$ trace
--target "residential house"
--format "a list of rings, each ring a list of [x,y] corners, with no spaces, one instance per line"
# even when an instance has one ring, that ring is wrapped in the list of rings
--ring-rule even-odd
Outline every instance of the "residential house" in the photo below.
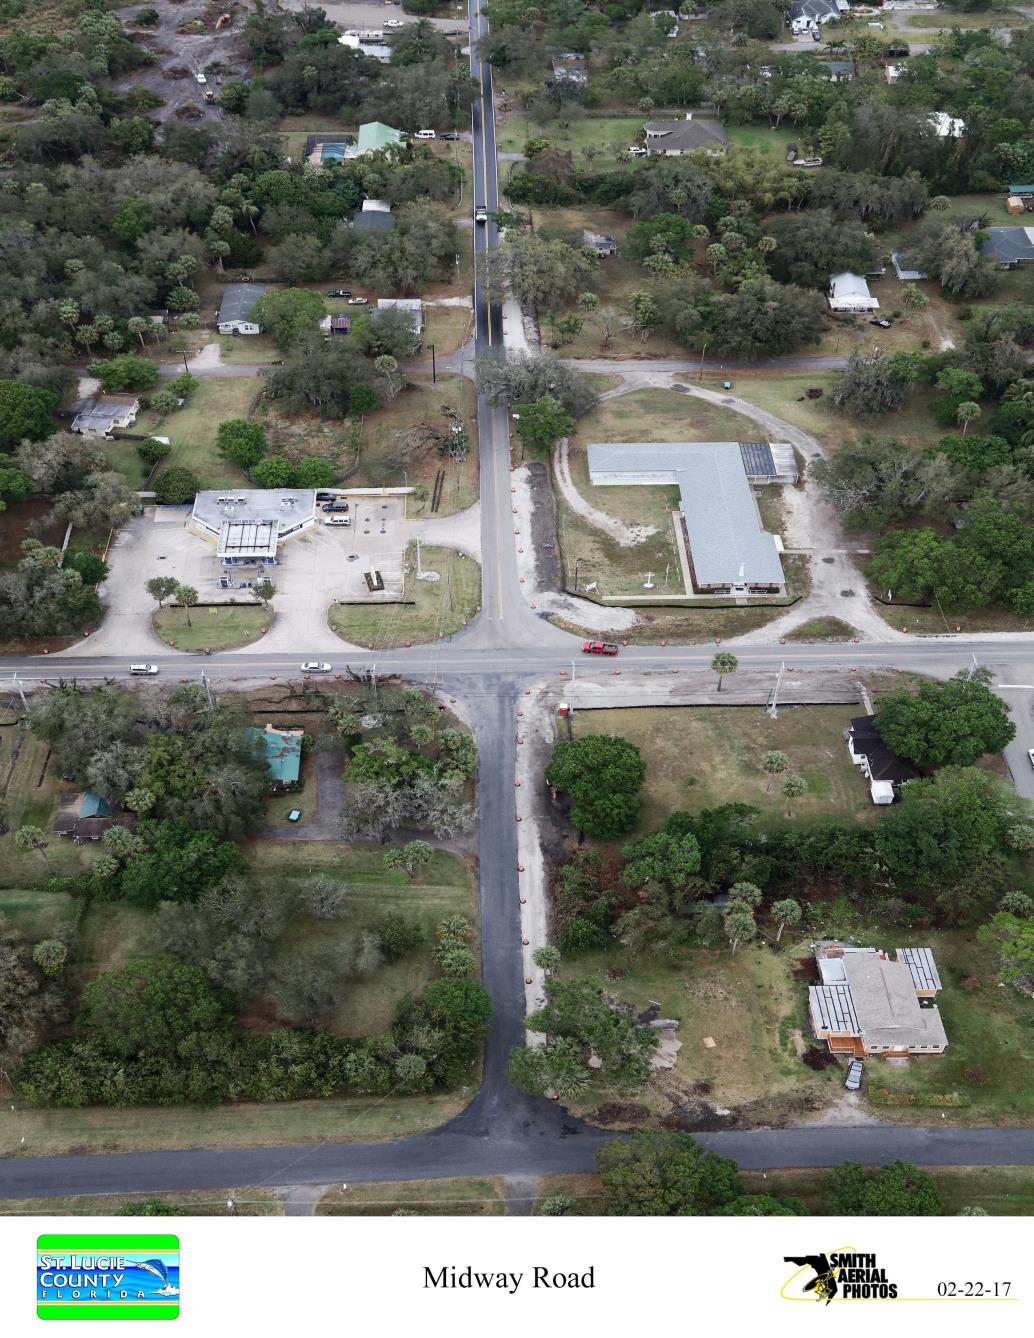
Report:
[[[986,238],[981,247],[981,255],[995,261],[1001,268],[1014,269],[1020,265],[1034,261],[1034,227],[1004,226],[985,229]]]
[[[404,142],[404,137],[401,131],[379,122],[361,124],[356,149],[356,157],[370,153],[383,151],[402,146]]]
[[[819,24],[838,18],[849,9],[848,0],[791,0],[789,7],[789,16],[792,27],[795,23]]]
[[[850,757],[869,781],[872,802],[877,805],[891,804],[900,798],[900,788],[903,783],[918,778],[920,774],[914,767],[891,750],[882,739],[876,727],[874,715],[853,718],[845,734]]]
[[[843,82],[855,76],[855,65],[853,60],[824,60],[816,63],[827,71],[834,82]]]
[[[115,826],[121,826],[131,830],[137,825],[136,813],[125,811],[114,812],[102,796],[91,790],[80,793],[68,794],[61,798],[53,826],[54,834],[70,837],[77,843],[86,840],[99,840],[108,829]]]
[[[258,335],[264,330],[258,322],[251,319],[252,310],[260,297],[270,290],[268,286],[254,283],[237,283],[225,285],[217,319],[217,330],[222,334]]]
[[[371,313],[371,319],[375,323],[380,313],[387,311],[399,311],[407,314],[415,334],[422,335],[425,323],[424,319],[423,302],[418,298],[378,298],[377,306]]]
[[[598,233],[588,228],[583,228],[582,233],[583,245],[592,249],[600,257],[607,257],[617,253],[617,243],[612,236]]]
[[[868,1056],[901,1057],[917,1054],[942,1054],[948,1043],[941,1016],[934,1000],[942,986],[930,948],[896,949],[896,960],[882,949],[857,947],[832,940],[812,944],[821,983],[809,987],[809,1010],[814,1036],[826,1042],[830,1051],[860,1058]]]
[[[260,569],[279,564],[278,548],[288,539],[314,526],[316,522],[315,489],[241,490],[204,490],[197,493],[188,525],[192,532],[216,544],[218,558],[223,567],[254,566]]]
[[[959,138],[965,130],[965,122],[961,119],[952,117],[948,114],[943,112],[935,112],[930,115],[928,120],[938,136],[944,138]]]
[[[645,126],[646,146],[649,153],[676,156],[702,149],[713,156],[724,153],[727,146],[727,137],[724,127],[716,120],[696,117],[688,111],[683,119],[647,122]]]
[[[796,457],[790,445],[759,442],[631,443],[593,443],[588,446],[589,479],[595,486],[677,485],[680,493],[680,509],[693,588],[699,594],[781,594],[786,592],[778,538],[764,530],[751,485],[797,481]]]
[[[294,789],[299,783],[304,731],[300,729],[281,729],[268,723],[264,729],[248,728],[245,733],[260,759],[265,761],[269,777],[269,788],[275,792]]]
[[[891,257],[892,263],[898,279],[907,282],[914,282],[928,278],[925,273],[909,267],[907,259],[901,250],[891,250]]]
[[[116,429],[127,429],[133,425],[140,408],[140,398],[131,394],[101,394],[92,400],[81,405],[70,426],[70,431],[84,435],[110,438]]]
[[[849,272],[845,272],[831,277],[828,298],[829,306],[833,311],[848,312],[861,312],[879,310],[879,301],[871,294],[865,277]]]
[[[365,39],[355,33],[346,33],[338,38],[339,44],[345,46],[379,62],[386,64],[390,62],[391,54],[391,48],[386,42],[371,38]]]
[[[367,233],[391,231],[395,227],[396,221],[389,205],[383,201],[365,199],[360,210],[353,214],[351,220],[351,225],[354,230]]]
[[[585,56],[577,53],[562,53],[553,57],[551,62],[554,82],[561,83],[569,83],[578,86],[584,86],[588,79],[587,61]]]

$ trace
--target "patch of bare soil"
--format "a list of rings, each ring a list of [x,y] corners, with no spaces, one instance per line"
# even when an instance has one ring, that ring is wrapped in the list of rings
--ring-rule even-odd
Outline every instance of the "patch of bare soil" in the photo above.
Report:
[[[589,1114],[588,1118],[593,1124],[610,1128],[641,1128],[648,1122],[650,1115],[648,1108],[637,1103],[612,1101],[605,1103]]]

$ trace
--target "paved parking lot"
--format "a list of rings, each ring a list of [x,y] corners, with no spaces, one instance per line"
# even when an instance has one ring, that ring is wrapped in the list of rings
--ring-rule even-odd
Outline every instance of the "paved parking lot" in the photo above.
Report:
[[[261,644],[264,651],[308,655],[341,649],[341,640],[327,627],[327,610],[333,602],[356,600],[382,602],[399,598],[403,589],[403,564],[407,543],[413,540],[456,547],[480,560],[478,508],[440,520],[405,520],[402,497],[352,497],[351,527],[324,526],[322,511],[315,527],[290,540],[279,550],[280,564],[267,572],[278,589],[273,602],[275,622]],[[247,588],[222,589],[219,582],[224,573],[213,544],[187,529],[190,507],[151,507],[117,533],[108,556],[110,572],[101,593],[109,610],[98,632],[64,652],[69,655],[103,654],[141,656],[162,646],[150,627],[155,601],[146,593],[146,582],[154,576],[169,576],[198,590],[200,603],[250,600]],[[235,583],[261,579],[261,569],[242,566],[231,571]],[[371,596],[363,574],[375,568],[384,579],[384,590]]]

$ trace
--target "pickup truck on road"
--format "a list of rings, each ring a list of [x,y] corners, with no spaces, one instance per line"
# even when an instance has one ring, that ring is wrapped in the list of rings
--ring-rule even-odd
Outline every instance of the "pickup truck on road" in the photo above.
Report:
[[[608,643],[598,640],[590,640],[582,643],[582,653],[615,656],[619,653],[619,647],[613,643]]]
[[[485,224],[488,220],[488,211],[486,205],[476,205],[474,212],[474,220],[476,224]]]

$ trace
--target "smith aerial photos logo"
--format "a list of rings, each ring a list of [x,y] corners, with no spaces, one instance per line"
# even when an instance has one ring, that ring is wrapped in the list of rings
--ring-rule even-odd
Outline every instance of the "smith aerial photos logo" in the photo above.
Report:
[[[170,1320],[178,1317],[180,1296],[179,1241],[175,1235],[45,1235],[37,1238],[37,1315],[43,1320],[141,1319]]]
[[[784,1257],[784,1262],[799,1266],[780,1291],[785,1300],[813,1300],[828,1304],[836,1300],[890,1300],[898,1298],[898,1286],[880,1264],[875,1253],[843,1249],[827,1253]]]

